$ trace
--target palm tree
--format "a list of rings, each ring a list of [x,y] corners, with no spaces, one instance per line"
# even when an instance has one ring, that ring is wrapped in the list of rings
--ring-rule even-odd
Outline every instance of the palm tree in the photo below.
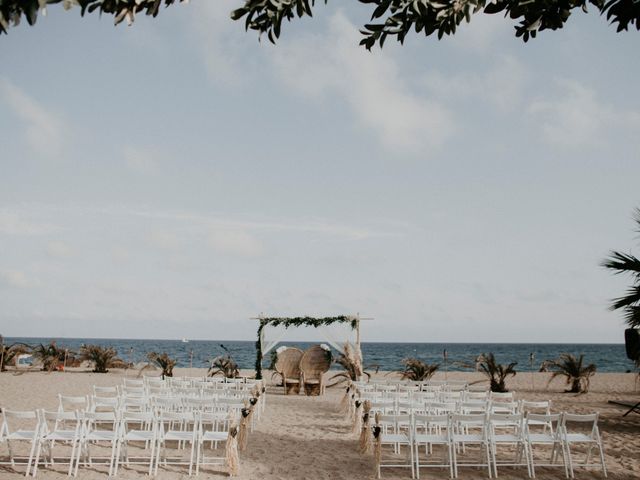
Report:
[[[83,345],[80,350],[80,360],[93,362],[94,366],[93,373],[107,373],[109,368],[115,368],[123,364],[122,360],[117,357],[117,351],[111,347],[104,347],[97,345]]]
[[[590,377],[596,373],[596,364],[583,365],[584,354],[577,358],[573,355],[568,353],[562,353],[557,359],[545,361],[542,366],[545,370],[553,370],[549,383],[558,376],[566,376],[566,385],[571,385],[571,389],[564,391],[570,393],[587,393],[590,382]]]
[[[34,358],[38,360],[42,363],[42,371],[51,371],[59,367],[60,363],[64,362],[66,356],[73,353],[62,347],[58,347],[55,341],[51,341],[48,345],[43,344],[39,344],[32,348],[31,352]]]
[[[612,310],[623,309],[625,320],[629,327],[634,328],[640,327],[640,259],[632,255],[617,251],[612,251],[609,257],[600,264],[606,268],[614,271],[615,275],[624,273],[629,274],[632,278],[632,284],[627,290],[626,295],[613,299],[610,308]],[[640,234],[640,208],[635,208],[633,216],[636,225],[636,232]]]
[[[211,362],[207,375],[212,377],[220,373],[226,378],[237,378],[240,374],[240,370],[229,349],[222,344],[220,346],[227,354],[216,356]]]
[[[425,381],[431,378],[439,368],[440,364],[429,364],[415,358],[407,358],[402,360],[402,362],[405,366],[404,371],[400,372],[402,381],[406,379],[413,381]]]
[[[151,352],[147,354],[148,361],[149,359],[149,364],[141,369],[143,370],[148,367],[154,365],[162,369],[162,378],[169,377],[173,377],[173,369],[177,363],[177,360],[170,358],[166,352],[159,354],[155,352]]]
[[[497,363],[493,353],[482,354],[477,358],[480,369],[489,379],[491,392],[507,392],[505,383],[508,376],[515,376],[516,374],[515,366],[518,362],[513,362],[507,365],[507,366]]]

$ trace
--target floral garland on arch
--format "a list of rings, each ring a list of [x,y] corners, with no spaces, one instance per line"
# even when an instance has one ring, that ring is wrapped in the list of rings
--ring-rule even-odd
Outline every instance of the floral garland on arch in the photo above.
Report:
[[[277,327],[281,326],[285,328],[306,326],[315,328],[323,326],[328,326],[337,323],[349,323],[352,329],[356,329],[358,324],[358,318],[353,316],[343,316],[317,318],[311,317],[268,317],[260,318],[259,325],[257,332],[255,369],[256,373],[256,379],[262,379],[262,359],[263,359],[261,338],[263,329],[267,326]]]

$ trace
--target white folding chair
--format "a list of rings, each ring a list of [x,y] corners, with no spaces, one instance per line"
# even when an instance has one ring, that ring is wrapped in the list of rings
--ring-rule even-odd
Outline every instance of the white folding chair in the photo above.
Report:
[[[576,414],[564,413],[562,421],[562,437],[566,451],[570,477],[574,479],[574,467],[590,468],[599,467],[602,469],[603,475],[606,479],[607,474],[602,442],[598,427],[598,422],[599,414]],[[571,451],[571,446],[576,444],[587,445],[586,457],[583,463],[574,463]],[[592,451],[594,447],[598,450],[599,458],[599,462],[591,462]],[[577,429],[578,425],[585,426],[581,429]]]
[[[68,471],[68,475],[71,476],[74,469],[74,463],[80,446],[81,424],[81,420],[78,411],[74,412],[54,412],[39,410],[40,426],[33,470],[33,476],[36,476],[41,453],[44,451],[44,466],[48,463],[53,467],[57,460],[58,462],[69,465]],[[59,457],[54,457],[54,450],[56,442],[67,444],[71,449],[69,456],[65,458]]]
[[[155,464],[155,474],[157,475],[159,463],[162,462],[165,466],[169,464],[174,465],[189,465],[188,474],[191,475],[195,458],[195,452],[197,433],[197,426],[194,412],[182,412],[160,411],[158,418],[158,436],[157,434],[158,447]],[[188,462],[180,458],[169,460],[167,453],[167,442],[174,441],[179,445],[186,443],[190,443],[190,454]]]
[[[414,456],[416,468],[416,477],[420,479],[420,468],[425,467],[445,467],[449,469],[450,475],[453,478],[453,469],[450,434],[450,420],[448,414],[440,415],[422,415],[418,414],[413,416],[414,422],[414,429],[413,438],[415,451]],[[431,460],[433,450],[432,445],[440,445],[444,447],[443,458],[441,462],[435,462]],[[420,446],[424,446],[425,459],[423,463],[420,462]]]
[[[32,467],[40,429],[40,420],[37,411],[13,411],[2,408],[2,423],[0,427],[0,437],[7,446],[9,455],[9,463],[14,469],[18,463],[26,466],[25,476],[28,476]],[[23,442],[30,444],[30,448],[28,457],[15,455],[12,443]],[[20,459],[25,460],[27,462],[15,462]]]
[[[101,463],[108,464],[108,475],[111,476],[115,474],[118,457],[120,426],[118,415],[114,412],[85,412],[81,414],[82,418],[82,429],[80,441],[80,446],[75,467],[74,476],[77,476],[80,463],[92,467],[97,459]],[[109,456],[99,457],[92,455],[91,449],[99,446],[107,448],[110,453]],[[106,428],[107,424],[110,428]]]
[[[497,478],[498,475],[497,466],[526,466],[529,477],[531,477],[530,459],[528,453],[528,444],[524,432],[523,416],[521,413],[515,414],[499,414],[493,413],[488,415],[488,424],[491,458],[493,466],[493,473]],[[509,447],[514,447],[514,457],[513,461],[503,461],[498,464],[497,460],[498,450],[498,446]],[[514,426],[513,431],[503,432],[504,425]]]
[[[492,478],[489,441],[488,434],[488,428],[485,414],[478,414],[468,415],[455,413],[451,415],[451,445],[454,475],[456,479],[458,475],[458,468],[461,466],[487,467],[489,478]],[[479,450],[477,459],[473,462],[465,456],[464,463],[460,462],[458,458],[460,447],[465,446],[464,453],[468,445],[477,445]]]
[[[157,421],[155,415],[151,412],[123,412],[120,423],[119,450],[119,457],[116,461],[115,474],[122,462],[128,466],[131,464],[148,464],[148,472],[151,476],[154,471],[154,461],[156,456],[157,440]],[[145,451],[150,447],[150,454],[145,456],[141,455],[135,457],[129,456],[129,451],[132,444],[137,445]],[[131,460],[135,458],[138,460]]]
[[[211,465],[225,465],[226,459],[224,450],[218,456],[205,455],[206,451],[204,446],[206,442],[210,442],[211,449],[218,448],[218,442],[226,442],[229,438],[229,432],[235,422],[235,417],[221,413],[210,413],[203,412],[195,414],[198,416],[198,431],[196,439],[196,476],[200,471],[200,466]]]
[[[530,413],[546,415],[551,415],[551,401],[531,401],[521,400],[519,409],[522,413],[526,415]],[[553,423],[538,423],[538,421],[530,421],[529,423],[529,427],[540,426],[542,427],[545,432],[548,427],[553,433]]]
[[[562,436],[562,418],[561,414],[541,414],[527,413],[524,420],[524,432],[528,447],[529,461],[531,468],[531,475],[535,479],[535,466],[552,467],[563,467],[565,471],[565,475],[569,477],[568,469],[565,458],[565,447]],[[549,454],[549,461],[545,463],[538,460],[534,454],[534,447],[539,446],[546,447],[551,450],[544,453]],[[551,425],[551,428],[540,431],[540,424]],[[557,463],[558,453],[562,458],[562,464]]]
[[[88,411],[95,412],[117,412],[120,408],[120,397],[103,397],[92,395],[89,400],[89,407]]]
[[[381,446],[390,445],[393,447],[393,457],[386,463],[381,459],[377,466],[377,478],[381,478],[381,468],[386,468],[407,467],[411,469],[411,479],[415,476],[414,448],[413,443],[413,424],[411,415],[385,415],[377,414],[375,427],[379,433],[376,441],[380,442]],[[407,446],[407,453],[405,463],[398,463],[401,461],[397,457],[401,452],[401,446]]]

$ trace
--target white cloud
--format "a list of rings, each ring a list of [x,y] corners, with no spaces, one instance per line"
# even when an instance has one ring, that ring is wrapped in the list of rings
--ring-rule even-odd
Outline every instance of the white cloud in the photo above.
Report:
[[[619,129],[640,135],[640,113],[636,112],[617,110],[611,105],[605,103],[598,98],[596,91],[576,81],[563,79],[557,81],[559,90],[554,97],[534,100],[530,105],[528,111],[538,122],[545,140],[552,145],[569,149],[583,149],[601,146],[610,141],[615,129]]]
[[[418,153],[427,157],[431,150],[440,147],[452,135],[454,128],[452,114],[439,102],[411,91],[400,72],[397,63],[390,54],[381,51],[368,52],[358,45],[359,38],[358,29],[339,11],[330,19],[328,32],[321,36],[305,34],[290,43],[282,43],[272,52],[276,77],[288,87],[306,97],[317,98],[327,95],[337,96],[347,103],[360,123],[372,130],[384,146],[391,151]]]
[[[73,249],[67,244],[63,242],[58,241],[48,242],[46,249],[47,254],[52,257],[57,258],[65,258],[73,256]]]
[[[253,236],[242,230],[236,230],[214,229],[210,234],[208,240],[211,247],[218,252],[222,253],[248,257],[253,257],[261,255],[264,249],[261,243]]]
[[[124,147],[123,152],[124,161],[127,168],[139,173],[149,173],[156,170],[158,164],[157,159],[160,154],[151,150],[128,145]]]
[[[42,155],[55,156],[61,152],[65,142],[64,123],[60,116],[48,110],[35,99],[5,78],[0,78],[0,93],[5,103],[26,126],[25,136],[29,147]]]
[[[149,238],[150,241],[153,246],[163,249],[170,250],[176,249],[179,245],[180,241],[177,235],[170,231],[161,231],[157,230],[150,233]]]
[[[477,100],[489,102],[501,111],[506,112],[514,110],[521,105],[527,77],[527,71],[524,65],[517,59],[508,55],[496,56],[497,62],[491,65],[489,69],[483,72],[452,75],[445,75],[433,70],[423,77],[423,83],[437,98],[445,98],[449,101],[466,100],[472,97]]]
[[[52,225],[45,223],[39,223],[26,220],[23,216],[4,208],[6,209],[0,209],[0,234],[11,235],[22,235],[26,236],[37,235],[45,235],[57,230],[57,228]]]
[[[239,6],[235,0],[218,0],[199,3],[192,5],[192,22],[197,48],[201,49],[205,67],[210,79],[229,87],[235,87],[243,84],[251,77],[247,73],[248,65],[246,51],[250,44],[252,49],[260,46],[255,35],[246,34],[243,22],[235,22],[230,19],[230,12]]]
[[[21,289],[30,287],[34,284],[29,280],[24,272],[15,270],[0,270],[0,284],[12,288],[17,288]]]

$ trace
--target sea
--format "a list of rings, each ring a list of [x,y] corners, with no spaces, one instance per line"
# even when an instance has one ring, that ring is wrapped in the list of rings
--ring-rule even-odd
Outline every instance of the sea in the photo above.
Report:
[[[500,343],[392,343],[362,342],[363,362],[366,370],[396,371],[402,369],[402,360],[411,357],[430,363],[440,363],[440,370],[463,371],[474,368],[476,358],[481,354],[492,352],[499,363],[517,362],[516,371],[538,371],[543,361],[557,358],[561,353],[584,354],[584,363],[595,363],[599,372],[625,372],[634,370],[633,362],[627,359],[624,344]],[[33,345],[55,341],[59,347],[67,348],[71,351],[78,351],[83,344],[94,344],[115,348],[122,360],[136,364],[145,361],[148,352],[166,353],[179,361],[177,367],[209,367],[211,359],[229,352],[242,369],[253,369],[255,364],[255,341],[199,340],[109,339],[85,338],[5,338],[5,344],[21,342]],[[314,344],[309,342],[283,342],[284,345],[305,349]],[[262,363],[265,368],[269,366],[270,361],[268,353]]]

